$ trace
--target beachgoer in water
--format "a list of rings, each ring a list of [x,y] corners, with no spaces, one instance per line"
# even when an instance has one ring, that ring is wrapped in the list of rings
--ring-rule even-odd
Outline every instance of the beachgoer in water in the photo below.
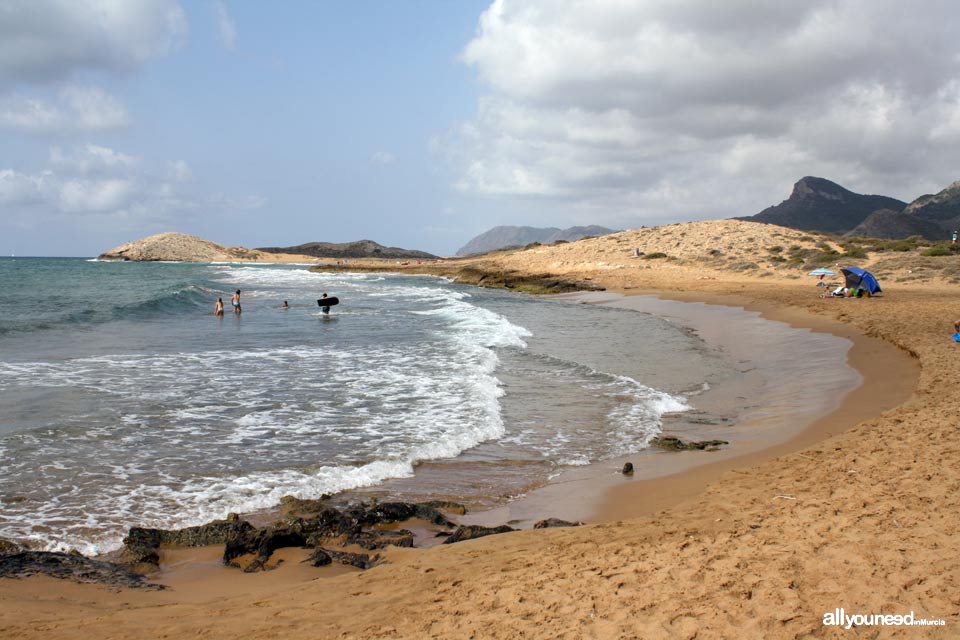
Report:
[[[237,289],[231,300],[234,311],[236,314],[240,314],[242,311],[240,301],[241,290]]]
[[[327,314],[331,313],[330,312],[330,305],[321,305],[322,313]],[[327,293],[323,293],[320,300],[328,298],[328,294]]]
[[[285,300],[281,306],[281,308],[287,309],[289,306],[288,301]]]
[[[215,310],[215,316],[224,316],[224,304],[221,296],[216,303]]]

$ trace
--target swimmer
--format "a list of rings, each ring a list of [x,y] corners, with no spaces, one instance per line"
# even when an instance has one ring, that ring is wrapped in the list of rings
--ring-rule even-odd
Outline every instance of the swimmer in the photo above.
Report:
[[[218,298],[215,308],[215,316],[224,316],[224,304],[222,298]]]
[[[236,314],[240,314],[242,311],[240,301],[241,290],[237,289],[231,300],[233,308]]]

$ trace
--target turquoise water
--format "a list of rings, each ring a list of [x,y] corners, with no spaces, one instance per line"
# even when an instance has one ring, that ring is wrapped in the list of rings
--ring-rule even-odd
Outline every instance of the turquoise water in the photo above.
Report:
[[[423,461],[489,465],[490,474],[469,491],[488,498],[540,483],[554,470],[639,451],[658,432],[665,412],[682,411],[700,390],[737,372],[735,365],[691,333],[656,316],[460,286],[438,278],[373,274],[316,274],[299,265],[109,263],[75,259],[0,259],[0,522],[0,537],[25,540],[40,548],[101,552],[116,547],[129,525],[184,526],[276,505],[282,496],[316,497],[410,476]],[[342,300],[329,316],[321,315],[315,301],[324,291]],[[243,314],[230,312],[229,295],[242,289]],[[226,317],[213,317],[217,297],[227,303]],[[442,477],[427,493],[447,491]]]

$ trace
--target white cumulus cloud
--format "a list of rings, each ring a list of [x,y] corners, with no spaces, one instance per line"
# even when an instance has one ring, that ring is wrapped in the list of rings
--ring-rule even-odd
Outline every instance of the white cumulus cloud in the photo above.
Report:
[[[51,134],[119,129],[132,124],[132,118],[120,101],[98,88],[68,84],[60,89],[56,100],[51,102],[42,98],[19,95],[0,97],[0,127],[32,133]]]
[[[186,15],[177,0],[139,0],[132,2],[109,0],[5,0],[0,8],[0,82],[31,83],[64,81],[82,70],[133,71],[150,59],[164,55],[179,45],[187,31]]]
[[[455,186],[466,193],[547,198],[600,219],[625,224],[624,214],[669,219],[752,214],[786,196],[793,181],[809,174],[830,178],[854,190],[910,198],[945,186],[957,178],[954,158],[960,154],[960,101],[956,79],[960,73],[960,5],[944,0],[929,0],[921,9],[893,0],[784,0],[767,4],[748,0],[647,0],[642,2],[553,0],[497,0],[481,15],[477,35],[462,51],[462,60],[475,70],[486,91],[473,118],[450,131],[438,144],[460,169]]]
[[[109,148],[92,144],[87,144],[65,152],[59,147],[52,147],[49,154],[51,166],[64,173],[86,175],[116,175],[117,173],[128,174],[140,165],[140,158],[119,152]]]

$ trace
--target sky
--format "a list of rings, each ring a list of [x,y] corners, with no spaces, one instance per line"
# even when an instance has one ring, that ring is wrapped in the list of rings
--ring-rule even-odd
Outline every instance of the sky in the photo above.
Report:
[[[754,214],[787,198],[795,181],[806,175],[828,178],[857,193],[886,195],[909,201],[960,180],[960,5],[952,0],[724,0],[446,0],[321,2],[297,0],[279,3],[220,0],[0,0],[0,255],[94,256],[124,242],[164,231],[191,233],[226,245],[255,247],[366,240],[449,256],[474,236],[496,225],[635,227]]]

